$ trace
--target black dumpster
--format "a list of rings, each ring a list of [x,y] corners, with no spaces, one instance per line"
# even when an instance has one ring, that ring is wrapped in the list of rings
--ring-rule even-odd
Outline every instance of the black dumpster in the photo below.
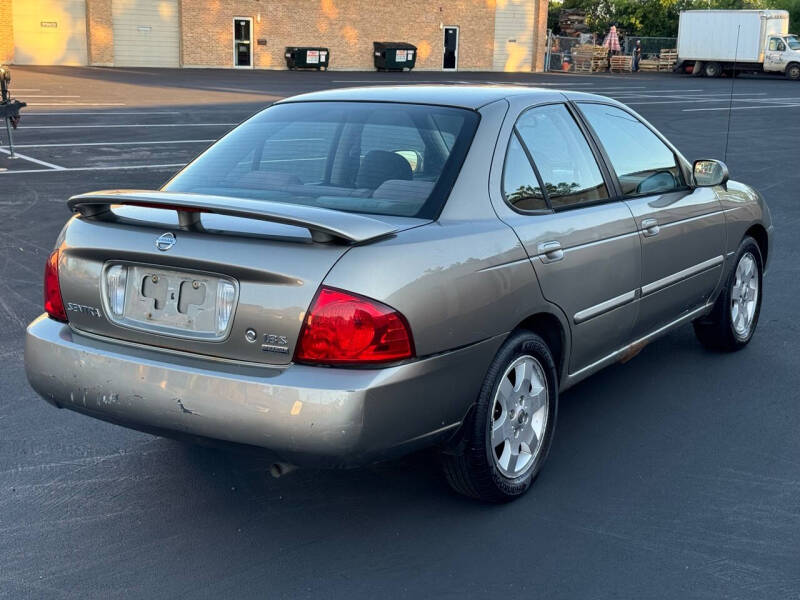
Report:
[[[374,50],[373,55],[375,67],[379,71],[401,71],[406,69],[410,70],[414,68],[417,55],[417,48],[413,44],[402,42],[373,42]]]
[[[328,48],[316,47],[286,47],[285,52],[285,56],[287,68],[291,70],[302,68],[307,68],[321,70],[326,70],[328,66],[330,57],[330,53]]]

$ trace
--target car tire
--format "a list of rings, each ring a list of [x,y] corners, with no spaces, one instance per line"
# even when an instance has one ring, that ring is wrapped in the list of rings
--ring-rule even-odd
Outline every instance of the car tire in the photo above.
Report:
[[[703,72],[706,77],[712,78],[716,78],[722,76],[722,68],[719,62],[706,62],[703,67]]]
[[[505,502],[517,498],[526,492],[538,474],[548,454],[556,424],[558,397],[558,383],[555,364],[551,351],[542,338],[532,332],[520,331],[512,335],[502,346],[489,368],[476,402],[462,426],[459,443],[442,454],[443,471],[448,482],[457,493],[487,502]]]
[[[788,79],[793,80],[800,80],[800,63],[790,63],[786,68],[785,74]]]
[[[763,259],[758,245],[754,239],[748,236],[743,239],[735,256],[734,265],[716,302],[712,311],[708,316],[694,322],[694,330],[699,341],[710,350],[731,352],[742,349],[749,343],[755,331],[760,313],[762,298]]]

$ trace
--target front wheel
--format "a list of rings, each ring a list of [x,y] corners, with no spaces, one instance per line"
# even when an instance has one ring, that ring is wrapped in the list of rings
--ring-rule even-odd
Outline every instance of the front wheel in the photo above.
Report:
[[[791,80],[800,80],[800,63],[792,63],[787,66],[785,73],[786,77]]]
[[[710,315],[694,323],[695,334],[701,343],[707,348],[720,351],[736,351],[747,345],[754,334],[760,313],[762,294],[763,259],[758,245],[752,237],[745,237],[737,251],[735,266],[718,298]]]
[[[448,482],[454,490],[464,495],[490,502],[504,502],[518,497],[526,492],[542,467],[548,453],[555,428],[558,394],[556,370],[552,355],[546,343],[538,335],[523,331],[512,335],[501,348],[489,369],[475,406],[463,426],[461,443],[454,449],[443,454],[443,469]]]

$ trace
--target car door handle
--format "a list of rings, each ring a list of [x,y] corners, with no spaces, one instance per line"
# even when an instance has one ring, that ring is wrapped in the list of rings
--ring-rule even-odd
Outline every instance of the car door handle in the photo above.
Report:
[[[539,244],[537,248],[539,257],[543,263],[551,263],[564,259],[564,252],[561,245],[558,241],[547,241]]]
[[[658,234],[660,230],[657,220],[652,218],[643,219],[641,223],[641,231],[645,237],[650,237],[654,236]]]

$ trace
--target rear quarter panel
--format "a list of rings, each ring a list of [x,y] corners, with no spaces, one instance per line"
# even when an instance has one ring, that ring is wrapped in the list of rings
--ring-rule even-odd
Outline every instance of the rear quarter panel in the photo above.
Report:
[[[495,217],[479,221],[438,222],[404,232],[391,240],[352,249],[335,265],[325,280],[325,284],[377,299],[400,311],[410,322],[417,356],[426,356],[465,346],[509,331],[528,316],[527,309],[539,295],[539,288],[527,255],[513,232]]]

